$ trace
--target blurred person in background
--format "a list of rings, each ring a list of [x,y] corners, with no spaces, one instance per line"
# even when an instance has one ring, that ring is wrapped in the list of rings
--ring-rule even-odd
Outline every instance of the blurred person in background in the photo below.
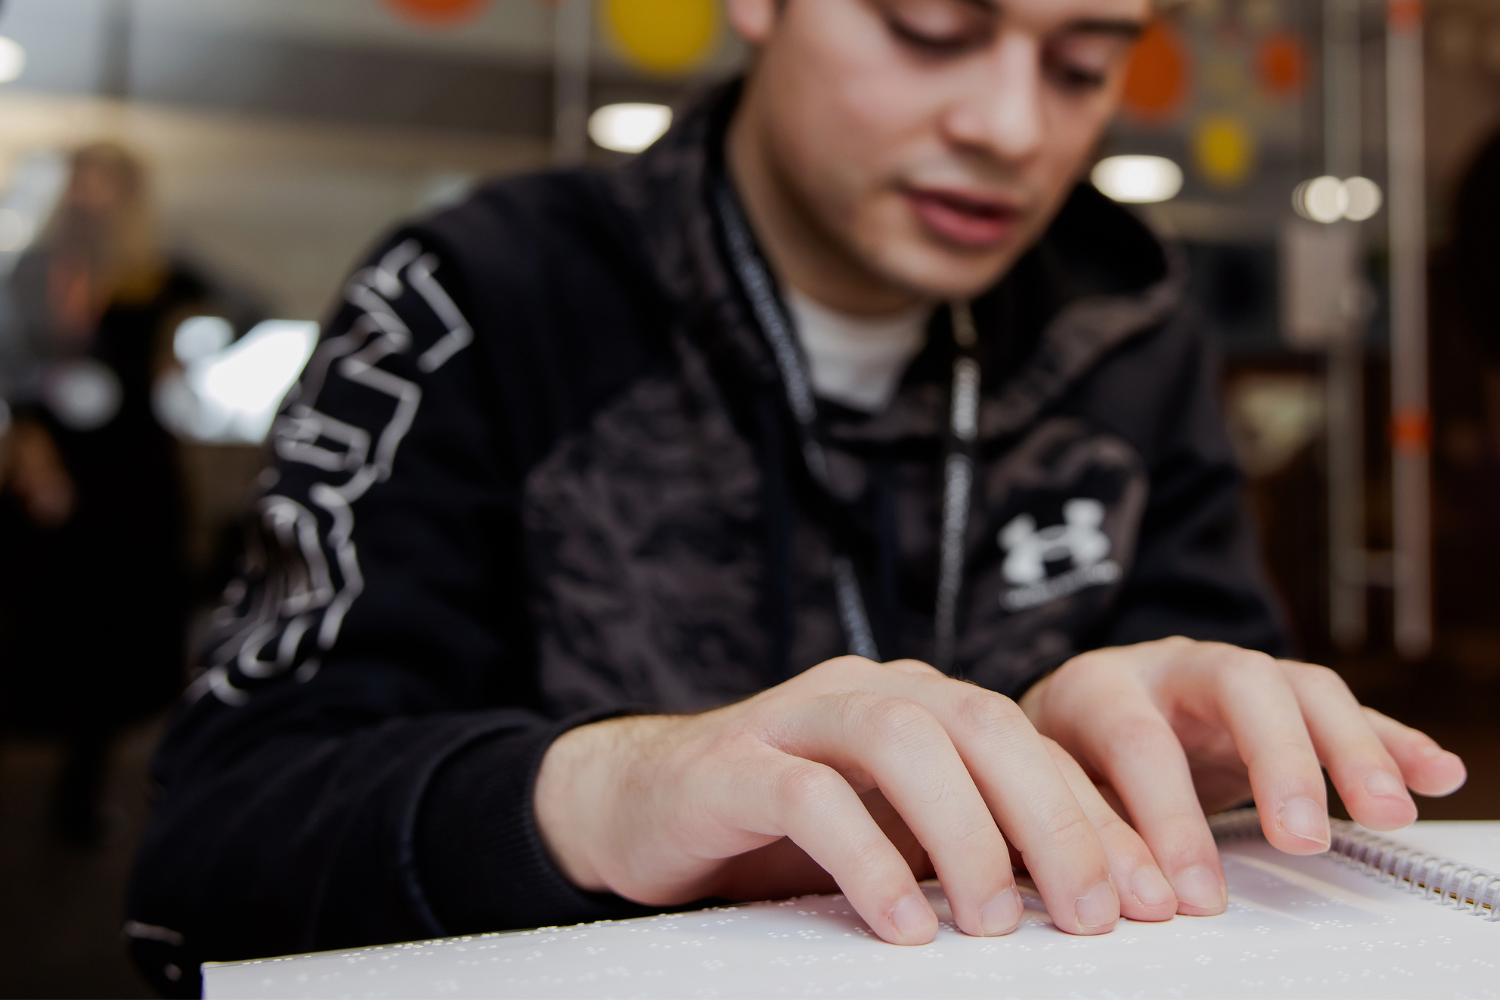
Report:
[[[12,415],[0,466],[0,723],[8,731],[60,736],[66,751],[54,788],[53,819],[58,836],[71,843],[92,844],[102,832],[99,802],[111,738],[118,728],[166,705],[180,689],[186,588],[180,551],[184,512],[175,442],[152,415],[151,388],[155,375],[171,361],[170,331],[205,294],[201,282],[167,260],[159,242],[144,168],[131,153],[112,143],[97,143],[75,152],[65,192],[36,246],[20,260],[10,280],[14,314],[5,338],[3,389]]]

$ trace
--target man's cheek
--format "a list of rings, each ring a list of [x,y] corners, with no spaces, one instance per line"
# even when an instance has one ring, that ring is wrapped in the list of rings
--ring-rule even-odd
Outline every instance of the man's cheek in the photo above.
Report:
[[[1049,144],[1045,155],[1036,161],[1032,189],[1038,193],[1049,214],[1058,207],[1085,172],[1088,158],[1095,147],[1103,127],[1091,120],[1083,123],[1075,123],[1061,136],[1055,137]]]

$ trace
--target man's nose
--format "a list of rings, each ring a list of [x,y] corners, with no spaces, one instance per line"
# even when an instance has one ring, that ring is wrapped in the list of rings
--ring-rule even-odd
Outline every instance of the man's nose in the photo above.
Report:
[[[948,132],[955,142],[981,150],[1003,161],[1020,161],[1028,159],[1039,149],[1043,137],[1042,86],[1042,52],[1038,40],[1019,31],[1006,31],[996,42],[995,47],[977,71],[984,75],[978,85],[969,87],[964,97],[952,108],[948,117]]]

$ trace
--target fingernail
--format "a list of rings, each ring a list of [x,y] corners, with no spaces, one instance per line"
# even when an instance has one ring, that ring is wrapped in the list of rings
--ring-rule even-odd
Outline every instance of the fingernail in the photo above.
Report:
[[[981,908],[979,912],[980,935],[985,936],[995,936],[1005,934],[1015,929],[1021,918],[1024,906],[1019,893],[1013,886],[998,894]]]
[[[1169,902],[1175,902],[1175,893],[1159,869],[1154,866],[1144,866],[1137,869],[1132,878],[1131,887],[1136,898],[1143,905],[1149,907],[1161,906]]]
[[[898,900],[891,912],[891,922],[904,939],[923,939],[931,937],[933,924],[935,917],[923,896],[917,895],[907,895]]]
[[[1173,882],[1177,898],[1180,902],[1196,909],[1212,913],[1221,912],[1227,905],[1227,888],[1219,875],[1206,866],[1196,866],[1179,873]]]
[[[1325,845],[1329,844],[1330,834],[1326,809],[1307,797],[1286,801],[1278,811],[1277,822],[1281,829],[1297,837]]]
[[[1450,759],[1462,764],[1462,758],[1458,755],[1439,746],[1430,746],[1423,749],[1421,752],[1424,757],[1431,760],[1442,759]]]
[[[1118,899],[1111,885],[1107,882],[1099,882],[1085,895],[1076,900],[1075,911],[1079,925],[1087,930],[1108,925],[1116,921],[1119,915],[1119,906]]]
[[[1366,789],[1369,794],[1376,797],[1390,797],[1403,799],[1407,798],[1405,788],[1401,781],[1387,772],[1378,770],[1370,773],[1365,782]]]

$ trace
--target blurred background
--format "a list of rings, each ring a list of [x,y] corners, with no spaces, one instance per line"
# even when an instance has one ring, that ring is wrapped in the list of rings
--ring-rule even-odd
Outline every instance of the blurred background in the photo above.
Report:
[[[0,15],[0,695],[0,996],[148,996],[120,949],[121,892],[145,812],[147,758],[186,675],[194,637],[227,577],[277,401],[298,372],[346,270],[394,222],[457,200],[482,178],[557,164],[615,162],[652,141],[687,96],[738,71],[745,57],[715,0],[4,0]],[[1101,147],[1091,179],[1177,243],[1191,269],[1191,292],[1222,353],[1224,400],[1262,534],[1265,558],[1305,658],[1336,666],[1363,700],[1433,734],[1470,763],[1470,784],[1451,799],[1421,802],[1425,818],[1500,818],[1500,332],[1493,289],[1500,248],[1500,4],[1476,0],[1190,0],[1169,6],[1135,53],[1123,113]]]

